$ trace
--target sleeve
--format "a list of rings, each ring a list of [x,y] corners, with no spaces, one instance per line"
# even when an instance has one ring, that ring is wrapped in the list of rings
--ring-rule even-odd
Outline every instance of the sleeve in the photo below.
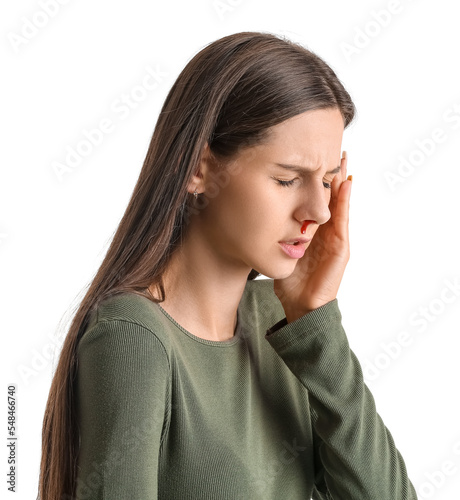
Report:
[[[336,298],[290,323],[284,318],[266,331],[265,337],[291,371],[308,391],[314,440],[315,480],[312,500],[417,500],[415,490],[408,477],[404,461],[397,449],[392,436],[377,412],[373,396],[364,381],[361,367],[357,358],[350,348],[341,322],[342,318]]]
[[[80,437],[80,449],[77,461],[77,475],[75,500],[107,500],[111,499],[156,500],[158,484],[158,459],[163,437],[169,422],[170,398],[169,363],[167,354],[161,341],[149,330],[135,323],[121,320],[99,321],[84,334],[78,346],[76,390],[77,411]]]

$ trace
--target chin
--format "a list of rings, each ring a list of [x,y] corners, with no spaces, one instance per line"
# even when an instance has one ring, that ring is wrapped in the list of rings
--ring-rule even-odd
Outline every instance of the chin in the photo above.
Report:
[[[267,268],[263,266],[254,267],[258,272],[267,277],[271,279],[283,279],[287,278],[292,275],[295,269],[298,259],[292,259],[292,261],[276,267],[272,265]]]

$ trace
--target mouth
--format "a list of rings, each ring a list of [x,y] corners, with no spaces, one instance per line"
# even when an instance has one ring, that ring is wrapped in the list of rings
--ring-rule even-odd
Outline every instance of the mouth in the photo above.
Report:
[[[291,240],[291,242],[279,242],[282,249],[286,254],[292,258],[297,259],[302,258],[305,253],[306,249],[306,245],[302,242],[298,240]]]
[[[299,237],[301,238],[297,238],[290,240],[282,241],[278,242],[280,243],[297,246],[297,245],[310,242],[312,238],[307,238]]]

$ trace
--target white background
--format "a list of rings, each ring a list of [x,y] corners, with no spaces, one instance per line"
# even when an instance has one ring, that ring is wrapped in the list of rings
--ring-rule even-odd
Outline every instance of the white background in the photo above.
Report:
[[[459,209],[460,70],[459,65],[460,33],[456,3],[448,0],[428,1],[302,1],[222,0],[220,12],[213,0],[157,2],[144,0],[118,1],[71,0],[62,5],[50,0],[3,3],[1,16],[1,163],[0,196],[1,348],[3,420],[2,470],[6,474],[7,384],[17,384],[18,460],[17,499],[36,498],[43,412],[66,325],[103,258],[137,180],[161,105],[174,81],[187,62],[209,42],[238,31],[266,31],[285,35],[317,53],[332,67],[350,93],[359,111],[355,123],[345,131],[343,149],[349,153],[348,173],[353,175],[350,214],[351,257],[337,298],[350,344],[359,359],[378,411],[406,462],[408,473],[421,499],[452,500],[460,493],[459,322],[460,318]],[[102,119],[111,119],[113,127],[80,163],[59,179],[51,165],[64,161],[69,147],[75,148]],[[166,74],[155,90],[147,91],[125,115],[115,109],[120,98],[141,84],[149,66]],[[395,174],[401,181],[392,188],[387,175]],[[44,6],[53,4],[54,15],[46,15]],[[0,495],[6,492],[6,476],[2,476]],[[444,140],[427,143],[433,135]],[[402,158],[410,165],[401,171]]]

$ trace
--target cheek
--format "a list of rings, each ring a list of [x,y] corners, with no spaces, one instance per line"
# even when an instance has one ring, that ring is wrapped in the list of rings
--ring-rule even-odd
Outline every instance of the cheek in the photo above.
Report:
[[[236,183],[227,189],[223,189],[221,198],[216,200],[216,206],[220,223],[225,227],[225,231],[229,239],[235,244],[246,246],[260,241],[260,237],[266,231],[272,217],[272,208],[267,196],[263,189],[255,189],[253,183],[248,179],[244,182]]]
[[[248,220],[252,216],[254,209],[254,202],[251,197],[249,186],[233,183],[218,189],[213,196],[209,195],[208,203],[200,215],[201,220],[205,226],[206,230],[214,234],[217,239],[227,238],[233,234],[238,233],[238,228],[242,227],[246,228]]]
[[[228,225],[234,229],[237,233],[245,232],[246,234],[249,228],[254,233],[254,225],[261,221],[263,203],[257,197],[248,185],[233,191],[225,201],[225,215]]]

